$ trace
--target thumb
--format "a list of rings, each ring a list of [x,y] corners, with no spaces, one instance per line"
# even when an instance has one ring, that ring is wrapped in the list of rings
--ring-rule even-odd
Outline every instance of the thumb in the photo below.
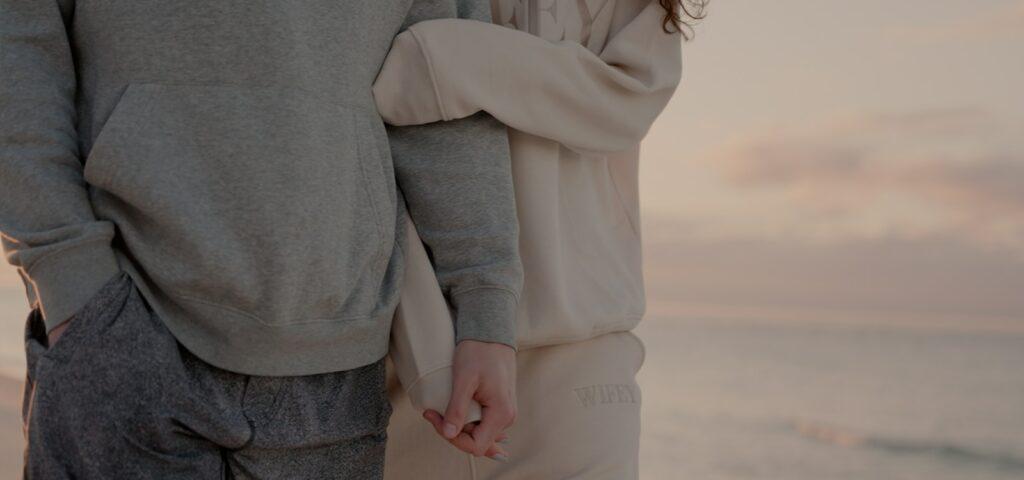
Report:
[[[477,380],[476,376],[472,376],[456,375],[453,381],[452,395],[444,415],[443,435],[448,439],[453,439],[462,431],[472,398],[475,392],[477,385]]]

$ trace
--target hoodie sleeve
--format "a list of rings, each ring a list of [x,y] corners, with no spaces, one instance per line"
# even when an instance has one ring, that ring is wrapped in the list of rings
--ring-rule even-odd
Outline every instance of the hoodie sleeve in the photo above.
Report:
[[[658,2],[651,2],[632,20],[612,36],[599,55],[572,41],[550,42],[527,33],[487,23],[445,19],[421,22],[398,36],[373,89],[382,116],[393,125],[419,124],[464,117],[483,110],[515,129],[554,140],[578,151],[602,153],[628,150],[640,142],[673,94],[681,78],[681,34],[662,31],[664,11]]]
[[[518,251],[518,225],[515,208],[507,130],[490,115],[481,112],[457,120],[426,125],[389,128],[389,137],[398,183],[408,203],[408,211],[432,259],[438,283],[454,309],[456,342],[468,339],[506,344],[515,348],[515,319],[523,273]],[[438,17],[490,18],[489,3],[482,0],[417,0],[412,6],[407,24]]]
[[[29,305],[40,309],[48,330],[69,318],[83,306],[104,283],[118,273],[119,267],[111,245],[115,230],[111,222],[98,219],[94,214],[83,175],[83,163],[79,156],[75,108],[76,78],[67,28],[74,5],[73,0],[0,0],[0,168],[0,237],[7,262],[16,267],[26,287]]]
[[[444,412],[451,398],[453,382],[453,362],[456,341],[451,313],[438,284],[433,268],[415,227],[408,216],[404,216],[406,247],[404,251],[405,268],[401,298],[393,319],[390,340],[389,356],[393,362],[394,370],[412,405],[421,412],[427,409]],[[482,411],[478,402],[471,400],[466,422],[480,421]]]

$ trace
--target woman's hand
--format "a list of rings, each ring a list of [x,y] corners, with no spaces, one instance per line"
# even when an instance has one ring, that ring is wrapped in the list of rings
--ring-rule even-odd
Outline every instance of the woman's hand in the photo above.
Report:
[[[477,456],[485,456],[502,461],[508,461],[507,453],[495,442],[502,442],[508,437],[502,432],[513,423],[516,417],[515,372],[515,350],[504,344],[465,340],[456,345],[453,363],[453,387],[452,396],[443,417],[436,411],[430,410],[424,411],[424,418],[431,422],[437,432],[459,449]],[[472,399],[481,404],[482,418],[478,425],[465,425],[465,419]]]

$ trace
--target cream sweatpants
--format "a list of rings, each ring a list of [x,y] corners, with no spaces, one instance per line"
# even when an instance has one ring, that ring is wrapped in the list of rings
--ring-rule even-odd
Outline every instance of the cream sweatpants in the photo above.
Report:
[[[398,382],[390,362],[388,368],[388,389],[393,411],[389,424],[385,466],[385,480],[547,480],[568,479],[593,480],[629,480],[638,478],[641,393],[635,377],[645,358],[644,344],[633,332],[614,332],[579,342],[520,350],[517,356],[517,377],[518,413],[516,423],[507,430],[511,440],[505,446],[511,458],[506,464],[483,457],[477,458],[456,449],[439,436],[412,406]]]

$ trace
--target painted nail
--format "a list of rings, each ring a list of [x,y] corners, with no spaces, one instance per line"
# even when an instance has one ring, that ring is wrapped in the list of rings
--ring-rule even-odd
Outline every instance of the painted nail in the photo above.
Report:
[[[497,453],[489,457],[493,460],[498,461],[504,463],[508,463],[510,458],[506,455],[501,453]]]
[[[458,429],[454,424],[450,423],[445,423],[444,428],[444,433],[446,437],[450,439],[455,437],[458,433]]]
[[[510,440],[510,438],[505,438],[496,442],[497,443],[505,445],[509,444]]]

